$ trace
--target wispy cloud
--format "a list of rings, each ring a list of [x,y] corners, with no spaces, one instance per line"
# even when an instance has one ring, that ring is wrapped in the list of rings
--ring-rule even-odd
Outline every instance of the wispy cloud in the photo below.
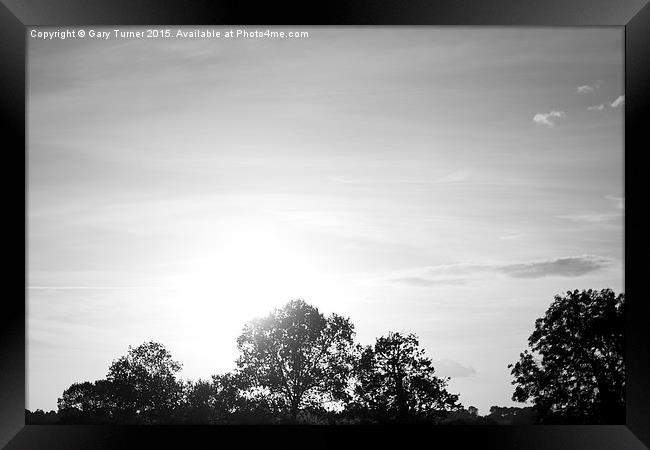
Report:
[[[620,95],[612,102],[607,105],[614,109],[618,108],[623,105],[625,101],[625,97],[624,95]],[[603,111],[606,107],[606,105],[601,103],[601,104],[591,106],[587,107],[588,112],[589,111]]]
[[[553,276],[562,277],[578,277],[610,266],[613,262],[610,258],[594,255],[574,256],[562,257],[546,260],[538,260],[520,263],[499,264],[493,263],[463,263],[447,265],[430,266],[413,270],[399,277],[393,277],[388,281],[414,287],[429,287],[439,285],[463,285],[468,283],[471,278],[482,273],[497,273],[514,278],[540,278]]]
[[[540,278],[550,276],[575,277],[599,270],[610,265],[611,259],[593,255],[584,255],[582,256],[565,257],[544,261],[537,261],[519,264],[511,264],[502,266],[496,269],[500,272],[512,277],[519,278]]]
[[[594,223],[606,222],[614,220],[618,220],[622,218],[624,207],[624,198],[619,196],[607,195],[604,198],[615,203],[615,207],[614,211],[608,210],[609,211],[586,212],[580,212],[556,216],[561,219],[571,220],[575,222]]]
[[[623,105],[625,101],[625,96],[623,95],[618,96],[610,105],[613,108],[617,108]]]
[[[554,127],[557,120],[561,119],[566,117],[566,113],[562,111],[551,111],[547,113],[536,113],[532,120],[536,123],[550,127]]]
[[[462,285],[466,284],[466,280],[462,278],[434,278],[420,277],[415,276],[409,277],[396,278],[392,280],[398,283],[416,287],[426,287],[438,285]]]
[[[621,216],[620,212],[613,213],[609,212],[610,213],[589,213],[575,214],[561,215],[556,217],[569,220],[576,222],[582,222],[593,223],[604,222],[612,220],[619,219]]]
[[[601,81],[597,81],[595,82],[586,84],[578,86],[576,89],[579,94],[589,93],[599,88],[602,83]]]

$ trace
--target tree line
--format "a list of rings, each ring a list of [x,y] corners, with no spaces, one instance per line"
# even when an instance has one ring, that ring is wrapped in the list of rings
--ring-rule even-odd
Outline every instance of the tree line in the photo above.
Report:
[[[513,400],[533,403],[524,408],[492,407],[489,415],[479,416],[476,407],[463,408],[458,395],[448,392],[449,377],[439,377],[414,333],[391,332],[376,339],[372,346],[354,343],[354,327],[349,319],[336,314],[326,316],[315,307],[302,300],[293,300],[264,317],[248,322],[237,339],[238,357],[233,371],[212,376],[210,380],[184,381],[178,377],[181,365],[162,344],[153,341],[129,348],[127,354],[113,361],[104,380],[76,382],[62,392],[57,412],[26,411],[26,423],[97,424],[297,424],[428,423],[433,424],[620,423],[624,423],[623,296],[608,289],[600,291],[574,291],[556,297],[544,316],[536,321],[529,347],[511,367],[515,389]]]

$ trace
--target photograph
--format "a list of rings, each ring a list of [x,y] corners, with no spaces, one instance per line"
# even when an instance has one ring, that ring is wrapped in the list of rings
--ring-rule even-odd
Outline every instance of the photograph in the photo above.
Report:
[[[29,27],[26,32],[26,424],[236,425],[241,424],[343,425],[372,424],[498,425],[625,424],[624,159],[624,30],[620,27],[498,27],[166,26]]]

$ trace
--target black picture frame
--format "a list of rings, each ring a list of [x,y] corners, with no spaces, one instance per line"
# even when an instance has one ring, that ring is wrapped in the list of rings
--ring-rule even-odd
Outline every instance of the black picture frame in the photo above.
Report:
[[[17,246],[9,261],[8,285],[0,325],[0,444],[9,449],[64,448],[68,449],[125,448],[199,448],[230,445],[225,442],[232,438],[237,446],[283,446],[346,445],[350,438],[363,439],[363,445],[437,445],[456,448],[541,449],[641,449],[650,447],[650,343],[647,323],[649,308],[642,284],[650,240],[643,220],[646,171],[641,159],[649,147],[645,120],[650,98],[650,7],[647,0],[491,0],[487,1],[457,0],[348,0],[295,4],[272,2],[254,6],[246,2],[197,0],[192,2],[140,0],[0,0],[0,107],[3,129],[5,168],[4,184],[7,232],[5,240]],[[625,425],[527,426],[336,427],[309,427],[93,426],[25,425],[26,361],[25,332],[25,289],[17,280],[25,280],[26,212],[25,197],[20,198],[16,188],[22,175],[26,190],[25,137],[25,115],[26,35],[28,27],[41,26],[116,25],[173,25],[419,25],[561,27],[568,26],[616,26],[625,28],[625,257],[627,402]],[[22,249],[19,236],[24,236]]]

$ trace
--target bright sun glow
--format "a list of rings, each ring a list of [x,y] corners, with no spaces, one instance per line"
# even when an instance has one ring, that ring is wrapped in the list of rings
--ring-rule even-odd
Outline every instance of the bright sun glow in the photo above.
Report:
[[[223,232],[215,239],[205,238],[206,246],[190,259],[186,274],[177,279],[176,287],[185,294],[186,298],[197,299],[208,314],[213,317],[218,314],[229,321],[246,321],[264,314],[294,298],[305,298],[315,286],[323,285],[317,282],[318,278],[323,276],[323,267],[320,267],[273,226],[265,223],[254,223],[231,228]]]

